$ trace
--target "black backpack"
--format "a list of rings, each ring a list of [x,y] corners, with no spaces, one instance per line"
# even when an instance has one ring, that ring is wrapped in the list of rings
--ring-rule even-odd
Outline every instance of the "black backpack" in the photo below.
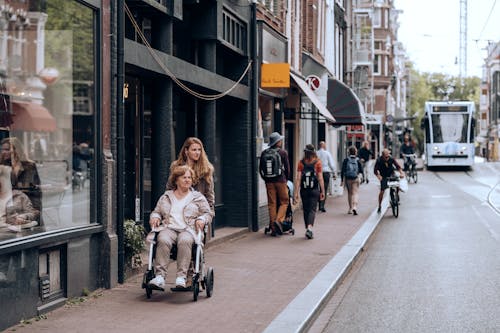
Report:
[[[315,165],[317,161],[316,159],[312,164],[308,164],[303,160],[301,160],[302,163],[304,167],[302,171],[301,178],[301,189],[314,189],[318,188],[319,184],[317,176],[315,169]]]
[[[281,157],[279,153],[279,148],[268,148],[263,151],[261,155],[259,169],[261,176],[265,179],[269,179],[274,178],[283,174],[283,165]]]

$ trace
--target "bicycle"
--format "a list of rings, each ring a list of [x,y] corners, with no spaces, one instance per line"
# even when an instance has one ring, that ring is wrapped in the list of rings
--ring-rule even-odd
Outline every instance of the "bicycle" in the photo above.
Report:
[[[399,200],[400,202],[399,195],[399,176],[392,176],[387,178],[387,185],[390,191],[390,203],[393,215],[396,219],[399,215]]]
[[[416,168],[416,161],[415,163],[416,155],[414,154],[402,154],[404,161],[405,166],[406,176],[408,183],[410,183],[412,179],[414,183],[417,183],[418,179],[418,174]]]

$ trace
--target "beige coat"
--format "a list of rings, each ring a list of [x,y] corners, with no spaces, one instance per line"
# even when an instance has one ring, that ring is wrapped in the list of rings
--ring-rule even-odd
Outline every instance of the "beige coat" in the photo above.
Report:
[[[196,241],[196,235],[195,224],[196,220],[201,220],[205,222],[205,225],[209,225],[212,221],[212,212],[207,200],[203,194],[191,188],[192,194],[192,198],[186,205],[183,212],[184,220],[188,227],[188,231],[192,234]],[[172,198],[174,195],[173,190],[167,190],[159,199],[155,208],[149,218],[159,218],[162,223],[159,228],[154,231],[159,231],[168,227],[170,213],[172,205]]]

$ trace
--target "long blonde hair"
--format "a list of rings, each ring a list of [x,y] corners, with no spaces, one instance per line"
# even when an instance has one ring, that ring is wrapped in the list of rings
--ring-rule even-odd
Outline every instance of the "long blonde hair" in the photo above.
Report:
[[[13,154],[15,159],[20,162],[28,161],[29,162],[33,162],[33,161],[29,159],[20,140],[18,138],[14,137],[8,137],[1,140],[0,145],[6,144],[6,143],[10,145],[11,151]]]
[[[193,185],[196,185],[200,179],[204,179],[208,184],[211,184],[213,180],[213,175],[214,167],[209,161],[202,142],[201,140],[195,137],[188,137],[185,141],[179,152],[177,160],[172,163],[171,168],[171,172],[174,167],[187,164],[187,152],[192,144],[196,144],[200,145],[201,149],[201,154],[199,160],[194,162],[194,164],[192,168],[194,172],[193,177]]]

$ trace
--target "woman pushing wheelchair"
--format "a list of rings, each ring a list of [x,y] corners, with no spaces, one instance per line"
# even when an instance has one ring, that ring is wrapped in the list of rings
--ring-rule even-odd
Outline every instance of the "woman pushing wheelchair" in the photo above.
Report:
[[[170,259],[170,253],[173,245],[177,243],[177,270],[175,283],[176,287],[185,288],[187,275],[191,260],[193,244],[198,241],[197,235],[198,231],[202,231],[212,220],[212,212],[208,202],[204,195],[192,188],[194,171],[187,164],[173,167],[169,176],[167,188],[171,188],[160,197],[154,210],[150,216],[150,225],[153,232],[159,232],[156,239],[155,277],[148,284],[154,288],[164,288],[167,275],[167,269]]]

